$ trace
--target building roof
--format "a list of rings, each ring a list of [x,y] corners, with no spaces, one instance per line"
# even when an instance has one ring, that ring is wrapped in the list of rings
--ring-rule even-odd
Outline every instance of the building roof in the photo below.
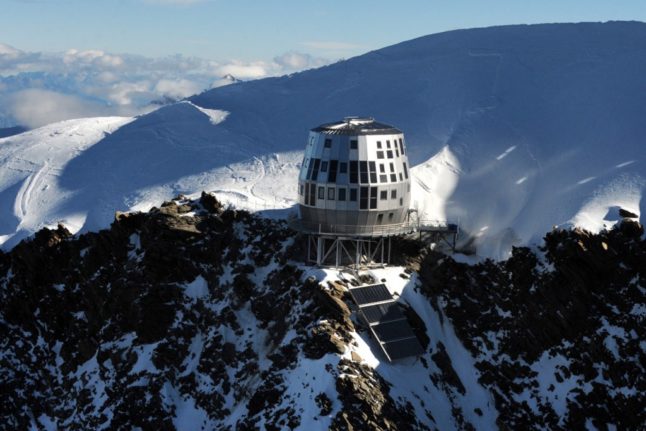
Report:
[[[346,117],[341,121],[323,124],[311,130],[314,132],[333,135],[375,135],[398,134],[403,133],[398,129],[389,125],[377,122],[372,117]]]

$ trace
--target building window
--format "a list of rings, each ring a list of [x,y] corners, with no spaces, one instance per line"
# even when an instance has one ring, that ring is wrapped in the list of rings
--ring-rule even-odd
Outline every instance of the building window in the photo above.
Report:
[[[312,181],[316,181],[318,175],[320,163],[320,159],[316,158],[318,159],[312,159],[314,160],[311,179]]]
[[[385,173],[385,166],[382,162],[379,166],[379,172],[381,173]]]
[[[347,172],[347,162],[341,162],[339,166],[339,173],[342,174],[346,174]]]
[[[388,195],[387,190],[384,190],[380,191],[380,200],[387,200]]]
[[[377,224],[382,224],[383,222],[383,214],[378,214],[377,219]]]
[[[322,171],[320,172],[327,172],[328,165],[328,161],[322,161],[320,170]]]
[[[411,192],[410,191],[411,186],[410,188],[410,182],[407,186],[407,192]]]
[[[311,206],[315,206],[316,204],[316,185],[313,183],[311,183],[310,186],[310,204]]]
[[[386,174],[382,174],[378,177],[380,178],[380,183],[386,183],[388,181],[387,176]]]
[[[338,200],[341,201],[345,201],[346,199],[346,189],[344,188],[338,188]]]
[[[376,209],[377,207],[377,194],[378,188],[376,187],[370,187],[370,209]]]
[[[350,201],[355,202],[357,201],[357,189],[355,188],[351,188],[350,190],[350,194],[349,198]]]
[[[376,183],[377,181],[376,164],[374,161],[370,161],[369,163],[370,175],[370,182],[372,183]]]
[[[390,172],[393,173],[395,172],[394,163],[390,163],[389,165],[390,169]]]
[[[401,172],[399,174],[399,180],[402,181],[403,181],[403,176]]]
[[[360,196],[359,205],[360,209],[364,210],[368,209],[368,196],[369,188],[367,187],[361,187],[360,190]]]
[[[390,175],[390,179],[392,183],[397,182],[397,177],[395,173],[391,173]]]
[[[366,184],[369,182],[368,179],[368,174],[369,176],[368,169],[368,162],[366,161],[359,161],[359,165],[360,169],[359,174],[360,172],[360,181],[362,184]]]
[[[403,206],[403,198],[400,197],[399,200],[399,205],[402,206]]]
[[[350,140],[350,149],[352,149],[356,150],[358,147],[358,141],[356,140]]]
[[[405,153],[402,139],[400,137],[399,142],[400,150],[402,155],[406,154]]]
[[[383,159],[384,157],[384,152],[382,151],[377,151],[377,158],[379,159]]]
[[[330,163],[330,170],[328,176],[328,182],[331,183],[336,183],[337,171],[338,161],[336,160],[331,160]]]
[[[323,187],[319,187],[318,190],[318,199],[323,200],[324,200],[325,196],[325,188]]]
[[[392,191],[391,189],[391,199],[396,199],[397,197],[397,192],[394,188]]]
[[[303,184],[299,184],[299,195],[301,195],[302,196],[304,191],[304,187]]]
[[[324,144],[324,148],[330,148],[332,143],[332,140],[330,139],[325,139]]]
[[[382,144],[381,141],[377,141],[377,148],[380,149],[382,148]]]
[[[335,188],[333,187],[329,187],[328,190],[328,200],[335,200]]]
[[[399,155],[399,151],[396,147],[395,151],[395,155],[398,159]]]
[[[403,166],[404,174],[406,179],[408,179],[408,174],[407,165],[405,161],[403,164]]]
[[[394,217],[394,213],[389,213],[388,218],[390,223],[391,221],[392,223],[392,221]]]
[[[356,161],[350,161],[350,175],[349,181],[352,185],[358,183],[358,162]]]
[[[387,153],[387,157],[388,159],[392,159],[393,158],[393,154],[392,150],[388,150]]]
[[[389,140],[386,141],[387,147],[389,149],[391,148],[391,144]]]

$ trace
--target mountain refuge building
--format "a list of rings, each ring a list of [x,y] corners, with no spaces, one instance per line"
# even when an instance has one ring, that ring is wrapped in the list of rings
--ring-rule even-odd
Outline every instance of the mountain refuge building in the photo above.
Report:
[[[411,186],[404,134],[401,130],[389,125],[377,122],[372,118],[347,117],[340,121],[324,124],[312,129],[309,134],[298,182],[298,200],[301,225],[307,230],[329,233],[356,235],[372,235],[397,231],[407,220]]]

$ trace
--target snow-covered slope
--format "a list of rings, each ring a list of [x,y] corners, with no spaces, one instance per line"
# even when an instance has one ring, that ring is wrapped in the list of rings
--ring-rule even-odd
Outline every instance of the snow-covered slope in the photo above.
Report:
[[[499,27],[456,31],[422,37],[312,71],[221,87],[136,119],[102,139],[86,140],[86,151],[69,150],[68,164],[45,184],[39,176],[34,183],[67,195],[61,203],[41,198],[38,186],[32,188],[28,223],[22,213],[9,210],[20,197],[26,177],[35,175],[47,159],[45,152],[27,153],[22,147],[47,148],[55,130],[65,134],[68,122],[0,140],[0,159],[25,160],[25,176],[11,174],[0,182],[3,203],[2,233],[7,248],[42,224],[85,219],[84,230],[108,225],[115,209],[145,208],[176,193],[194,194],[202,189],[215,190],[234,202],[252,209],[290,207],[296,194],[293,184],[308,128],[347,115],[368,115],[401,128],[406,133],[411,161],[417,165],[414,204],[428,211],[426,217],[459,221],[463,231],[479,237],[478,252],[492,256],[504,256],[510,244],[534,242],[555,224],[574,223],[595,230],[615,220],[618,206],[639,214],[646,175],[642,147],[646,134],[646,43],[646,23],[612,22]]]

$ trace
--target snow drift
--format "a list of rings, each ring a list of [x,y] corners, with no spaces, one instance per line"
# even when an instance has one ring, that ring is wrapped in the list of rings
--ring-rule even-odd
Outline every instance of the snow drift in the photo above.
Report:
[[[0,220],[6,248],[40,227],[61,220],[87,230],[108,225],[115,209],[143,209],[174,194],[214,190],[235,203],[253,209],[290,207],[294,203],[296,175],[308,128],[349,115],[368,115],[401,128],[406,134],[411,162],[416,164],[416,206],[427,211],[426,217],[459,221],[463,230],[478,238],[479,253],[492,256],[505,255],[510,245],[535,242],[555,224],[573,223],[595,230],[614,224],[617,206],[639,214],[643,208],[642,197],[645,174],[642,145],[646,134],[646,74],[646,23],[613,22],[497,27],[455,31],[422,37],[312,71],[218,88],[127,122],[115,131],[101,119],[66,122],[0,140],[0,159],[4,168],[0,183],[0,198],[4,203]],[[48,159],[48,148],[72,128],[81,129],[78,143],[62,148],[56,169],[41,172]],[[26,206],[18,205],[28,189]],[[9,166],[21,159],[19,171]]]

